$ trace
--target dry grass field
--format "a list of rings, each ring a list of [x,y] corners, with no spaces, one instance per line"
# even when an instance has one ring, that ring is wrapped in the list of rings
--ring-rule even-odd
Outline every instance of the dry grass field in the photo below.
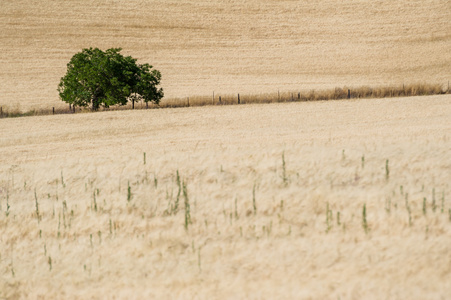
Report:
[[[66,107],[58,98],[56,88],[72,55],[87,47],[123,47],[123,53],[138,58],[140,62],[148,62],[163,73],[162,85],[168,98],[198,95],[244,94],[274,93],[278,91],[304,91],[347,86],[377,86],[411,84],[422,82],[446,85],[451,78],[451,2],[443,0],[389,1],[336,1],[332,0],[284,1],[277,0],[263,1],[209,1],[189,0],[177,1],[109,0],[87,1],[78,0],[64,1],[3,0],[0,5],[0,106],[12,110],[48,109]]]
[[[431,96],[193,107],[55,115],[0,119],[0,299],[326,299],[449,299],[451,292],[451,94]],[[3,0],[0,5],[0,107],[5,111],[21,112],[68,109],[58,98],[56,88],[72,55],[86,47],[123,47],[122,53],[151,64],[162,73],[165,95],[162,106],[176,106],[189,97],[207,105],[213,93],[228,102],[240,92],[243,102],[266,102],[269,94],[288,101],[297,93],[317,100],[314,91],[345,98],[347,87],[361,87],[352,98],[367,97],[368,87],[383,87],[371,96],[394,96],[391,88],[406,85],[397,95],[418,94],[418,89],[444,92],[451,78],[451,2],[443,0],[313,1],[238,1],[46,0]]]
[[[451,293],[451,121],[451,95],[438,96],[233,106],[218,106],[33,117],[1,120],[0,155],[0,299],[32,298],[223,299],[446,299]]]

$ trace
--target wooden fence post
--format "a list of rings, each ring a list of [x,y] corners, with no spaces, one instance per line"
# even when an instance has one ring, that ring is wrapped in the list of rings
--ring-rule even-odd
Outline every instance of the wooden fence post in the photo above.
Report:
[[[190,107],[189,98],[188,96],[187,99],[187,106]]]
[[[219,96],[219,102],[221,105],[221,96]]]
[[[240,96],[238,92],[238,104],[240,104]]]
[[[300,91],[298,94],[298,100],[300,100]]]
[[[132,100],[132,109],[134,109],[134,100]]]
[[[146,101],[146,109],[148,109],[148,101]]]
[[[352,98],[351,97],[351,93],[349,88],[348,90],[348,99]]]
[[[53,114],[54,116],[55,113],[55,108],[54,107],[52,108]]]
[[[3,111],[1,106],[0,108],[0,118],[4,117],[3,116]]]

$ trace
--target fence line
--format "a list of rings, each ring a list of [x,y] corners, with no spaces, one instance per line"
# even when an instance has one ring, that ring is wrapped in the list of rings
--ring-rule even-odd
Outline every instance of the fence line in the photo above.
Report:
[[[390,86],[374,88],[368,87],[352,88],[338,88],[320,91],[311,90],[303,92],[297,90],[297,101],[310,101],[333,100],[361,98],[380,98],[427,95],[446,94],[450,94],[450,81],[448,81],[446,90],[440,84],[415,84],[411,85],[403,84],[397,87]],[[253,103],[296,102],[294,91],[281,93],[278,89],[276,93],[242,95],[238,92],[236,98],[230,95],[217,95],[219,101],[215,104],[215,93],[214,90],[210,101],[205,96],[180,98],[163,100],[159,105],[151,104],[151,107],[146,101],[145,109],[200,106],[209,105],[227,105]],[[8,111],[0,107],[0,118],[56,114],[76,113],[76,109],[75,105],[69,104],[69,109],[60,109],[53,107],[49,110],[32,110],[24,113],[16,111]],[[119,110],[144,109],[142,102],[137,108],[133,103],[125,106],[118,106],[110,108],[101,108],[100,111]],[[82,112],[90,111],[90,108],[78,108]]]

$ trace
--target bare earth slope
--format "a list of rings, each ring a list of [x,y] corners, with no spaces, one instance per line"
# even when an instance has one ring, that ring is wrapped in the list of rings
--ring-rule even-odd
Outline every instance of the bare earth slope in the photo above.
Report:
[[[394,99],[208,107],[33,117],[0,120],[1,130],[9,134],[0,137],[0,298],[42,298],[217,299],[446,299],[451,293],[451,121],[451,95]]]
[[[86,47],[122,47],[124,54],[131,55],[143,62],[149,62],[162,71],[164,88],[168,97],[180,97],[218,93],[261,93],[289,90],[331,88],[338,86],[380,85],[424,82],[446,84],[451,78],[451,2],[438,0],[392,1],[388,0],[376,1],[279,1],[207,1],[189,0],[177,1],[107,0],[99,1],[59,1],[3,0],[0,7],[0,107],[23,110],[63,106],[58,100],[56,88],[72,55]]]

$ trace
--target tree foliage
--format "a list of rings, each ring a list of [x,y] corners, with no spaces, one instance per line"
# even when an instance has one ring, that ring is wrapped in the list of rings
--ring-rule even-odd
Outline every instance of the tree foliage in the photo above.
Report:
[[[142,100],[149,102],[159,103],[163,96],[163,89],[156,86],[160,84],[161,77],[161,73],[148,64],[137,64],[135,59],[130,56],[123,56],[120,52],[122,48],[113,48],[103,51],[97,48],[89,48],[81,51],[73,56],[67,66],[67,72],[65,76],[61,78],[58,90],[61,100],[76,106],[91,106],[93,110],[97,110],[102,104],[105,108],[114,105],[125,105],[129,101],[136,102]]]

